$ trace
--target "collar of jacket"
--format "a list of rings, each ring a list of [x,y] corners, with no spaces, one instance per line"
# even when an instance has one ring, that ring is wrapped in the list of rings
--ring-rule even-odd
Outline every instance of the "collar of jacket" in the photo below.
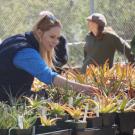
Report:
[[[33,45],[36,50],[39,50],[39,44],[35,37],[34,36],[33,32],[32,31],[30,32],[25,32],[25,36],[29,43]]]

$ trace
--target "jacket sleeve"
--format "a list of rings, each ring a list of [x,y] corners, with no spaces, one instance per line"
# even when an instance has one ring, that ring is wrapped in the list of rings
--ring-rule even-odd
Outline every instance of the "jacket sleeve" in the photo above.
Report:
[[[117,50],[127,57],[128,61],[132,63],[134,63],[135,61],[135,55],[134,57],[132,50],[131,52],[131,47],[128,43],[128,42],[125,41],[125,40],[118,36],[115,37],[115,43],[114,41]]]
[[[135,55],[135,36],[134,36],[130,44],[131,44],[131,49]]]
[[[40,80],[41,81],[49,85],[51,85],[53,82],[54,78],[58,75],[57,73],[52,71],[45,62],[37,51],[33,49],[29,48],[24,48],[26,49],[22,49],[22,50],[17,52],[15,56],[14,55],[13,63],[16,67],[21,69],[29,73]]]
[[[88,41],[89,37],[87,34],[85,38],[85,43],[83,48],[84,54],[84,59],[85,59],[87,55],[88,47],[87,47],[89,44],[89,39]]]

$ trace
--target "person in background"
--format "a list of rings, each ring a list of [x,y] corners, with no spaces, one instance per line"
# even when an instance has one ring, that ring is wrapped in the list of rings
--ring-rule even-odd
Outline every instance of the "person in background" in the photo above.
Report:
[[[66,37],[65,39],[64,35],[61,35],[59,39],[59,42],[54,49],[55,53],[55,57],[53,61],[53,63],[55,67],[55,71],[59,73],[63,72],[62,71],[62,67],[66,64],[67,64],[68,60],[68,55],[67,42]],[[40,15],[41,17],[46,15],[47,13],[48,15],[48,11],[42,11],[39,13],[39,17]]]
[[[89,33],[87,34],[85,39],[86,43],[84,47],[84,59],[83,64],[81,70],[82,74],[86,72],[87,65],[88,67],[91,63],[92,64],[96,66],[100,66],[104,65],[107,60],[110,68],[114,65],[113,64],[114,54],[116,50],[126,56],[129,62],[133,63],[134,61],[134,56],[132,52],[131,53],[131,48],[129,44],[115,33],[111,27],[106,27],[107,23],[106,19],[104,15],[99,13],[94,13],[87,17],[88,25],[88,27]]]
[[[53,61],[54,53],[54,49],[58,43],[61,33],[62,26],[60,22],[52,13],[48,11],[49,12],[45,15],[39,18],[39,19],[35,24],[30,32],[26,32],[23,34],[19,34],[9,37],[3,41],[0,45],[0,97],[0,101],[10,101],[9,97],[12,96],[12,98],[18,98],[23,95],[24,95],[28,96],[31,90],[31,88],[34,78],[35,77],[41,81],[48,85],[53,85],[57,87],[63,87],[67,86],[72,89],[78,92],[82,92],[89,94],[94,94],[95,91],[98,91],[98,89],[92,86],[78,83],[70,80],[68,80],[52,70],[54,68]]]

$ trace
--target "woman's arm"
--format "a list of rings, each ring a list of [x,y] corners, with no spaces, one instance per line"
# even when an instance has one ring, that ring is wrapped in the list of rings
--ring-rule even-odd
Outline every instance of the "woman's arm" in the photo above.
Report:
[[[115,42],[114,43],[116,47],[117,50],[127,57],[128,61],[132,63],[135,62],[135,57],[132,52],[131,50],[131,46],[127,43],[129,42],[127,42],[123,39],[120,37],[116,36],[115,38]]]
[[[91,94],[98,91],[98,89],[94,87],[92,87],[88,85],[77,83],[73,81],[67,79],[59,75],[51,70],[42,59],[38,53],[38,52],[33,49],[24,49],[20,51],[15,55],[13,62],[16,67],[22,69],[31,74],[37,78],[41,81],[47,84],[54,84],[54,86],[61,87],[63,88],[67,86],[69,88],[77,91],[78,92],[83,92],[89,94]]]
[[[99,92],[99,89],[96,88],[89,85],[82,84],[69,80],[68,80],[65,78],[59,75],[57,75],[54,79],[53,84],[58,87],[66,87],[70,89],[72,89],[78,92],[83,92],[89,95],[90,95],[96,92]]]
[[[16,55],[14,57],[13,62],[16,67],[21,69],[29,73],[40,80],[41,81],[47,84],[51,85],[53,82],[54,77],[59,74],[56,74],[58,73],[52,71],[47,65],[41,57],[39,53],[35,50],[30,48],[27,48],[23,49],[16,53]]]

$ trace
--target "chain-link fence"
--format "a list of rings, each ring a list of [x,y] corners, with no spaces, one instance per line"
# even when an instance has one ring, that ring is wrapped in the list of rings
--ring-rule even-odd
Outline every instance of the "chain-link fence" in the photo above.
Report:
[[[70,54],[69,63],[73,65],[81,64],[83,59],[83,47],[82,49],[83,44],[78,44],[75,42],[80,42],[84,41],[85,36],[87,32],[87,25],[86,18],[90,13],[90,7],[93,8],[94,12],[98,12],[103,13],[106,17],[109,25],[121,36],[125,39],[128,40],[132,39],[133,36],[135,32],[135,13],[134,15],[135,7],[135,0],[93,0],[94,4],[90,5],[90,0],[20,0],[4,0],[0,0],[1,3],[0,8],[0,37],[2,40],[7,37],[11,35],[13,35],[17,33],[20,33],[31,30],[32,27],[37,18],[38,15],[40,11],[45,10],[49,10],[53,12],[61,21],[63,25],[63,29],[62,32],[65,36],[67,39],[68,43],[74,43],[71,45],[69,45],[69,52]]]

